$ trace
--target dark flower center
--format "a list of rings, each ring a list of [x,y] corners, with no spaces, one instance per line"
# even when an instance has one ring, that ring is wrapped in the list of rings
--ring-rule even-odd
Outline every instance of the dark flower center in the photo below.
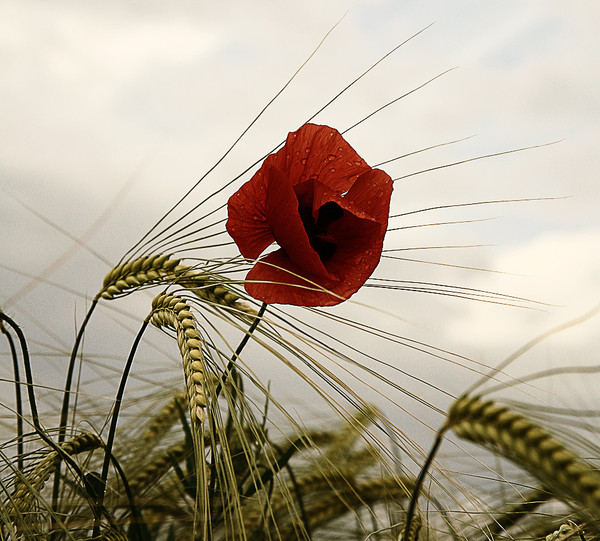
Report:
[[[336,202],[327,202],[319,208],[317,219],[315,220],[310,206],[299,206],[298,210],[311,246],[318,255],[322,263],[326,263],[336,252],[337,246],[335,239],[328,233],[328,228],[331,223],[343,217],[344,211]]]

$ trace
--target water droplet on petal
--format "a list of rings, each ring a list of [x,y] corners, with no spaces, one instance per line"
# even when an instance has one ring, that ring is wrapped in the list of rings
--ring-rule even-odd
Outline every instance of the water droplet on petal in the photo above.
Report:
[[[306,158],[302,158],[301,161],[301,162],[304,166],[307,162],[307,159]]]
[[[357,166],[363,165],[362,164],[362,160],[357,160],[353,162],[355,163],[354,164]]]
[[[346,161],[346,165],[351,166],[353,166],[353,163],[350,161]]]
[[[310,153],[311,150],[310,147],[306,147],[305,149],[305,153],[308,153],[306,154]]]
[[[333,173],[337,170],[334,168],[330,168],[330,172]]]
[[[328,161],[332,161],[336,159],[336,156],[334,154],[330,154],[327,157],[327,159]]]

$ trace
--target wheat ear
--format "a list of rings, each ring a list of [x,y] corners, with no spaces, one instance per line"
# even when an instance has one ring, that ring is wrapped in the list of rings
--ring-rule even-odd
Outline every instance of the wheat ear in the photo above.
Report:
[[[180,265],[181,259],[173,259],[167,254],[159,254],[151,256],[143,256],[116,266],[105,276],[102,288],[97,296],[106,299],[113,299],[145,285],[156,284],[172,281],[188,268]]]
[[[177,420],[179,409],[184,409],[186,404],[186,394],[183,390],[174,394],[171,398],[150,420],[147,424],[145,430],[140,438],[143,445],[152,444],[156,444],[164,436]]]
[[[422,526],[422,519],[420,515],[416,513],[411,522],[410,529],[407,533],[404,527],[398,536],[398,541],[418,541],[419,536]]]
[[[209,303],[228,307],[251,316],[255,316],[256,312],[249,304],[241,300],[240,296],[225,286],[225,279],[215,274],[199,272],[192,267],[182,264],[180,258],[173,258],[168,254],[159,254],[151,256],[143,256],[116,266],[105,276],[102,287],[96,297],[111,300],[125,295],[144,286],[164,284],[176,282],[189,290],[201,299]]]
[[[521,521],[528,518],[535,512],[536,508],[543,504],[552,498],[552,494],[546,490],[540,489],[535,489],[523,496],[522,500],[507,507],[501,513],[494,516],[493,519],[483,530],[486,534],[486,538],[495,537],[506,533],[512,527],[513,527]]]
[[[29,473],[22,475],[15,480],[15,489],[12,495],[13,512],[13,516],[21,515],[25,514],[31,510],[46,482],[54,470],[56,465],[62,458],[62,454],[53,450],[47,453],[33,468]],[[61,448],[67,455],[75,455],[84,452],[96,449],[102,446],[102,442],[99,437],[93,434],[84,432],[61,444]]]
[[[180,442],[171,446],[149,462],[145,464],[142,468],[137,470],[133,476],[129,478],[129,483],[131,490],[137,493],[151,485],[157,483],[161,476],[165,474],[174,464],[181,462],[188,448],[185,442]]]
[[[477,397],[461,397],[454,403],[449,412],[446,428],[452,429],[457,436],[481,445],[488,447],[519,465],[533,475],[559,499],[571,499],[598,516],[600,512],[600,471],[582,459],[546,430],[521,415],[491,401],[485,401]]]
[[[123,532],[117,528],[109,527],[104,530],[101,534],[100,539],[102,541],[129,541],[130,538]]]
[[[569,521],[560,525],[559,529],[550,534],[545,537],[545,541],[565,541],[574,537],[580,537],[583,532],[582,528],[572,521]]]
[[[203,340],[197,328],[197,323],[188,305],[181,296],[163,293],[153,299],[151,323],[159,328],[167,327],[177,331],[177,341],[182,359],[185,377],[186,393],[192,418],[203,422],[206,418],[205,408],[206,404],[206,396],[204,392],[205,374],[204,364],[205,360],[202,348]]]
[[[371,508],[375,504],[390,499],[408,499],[411,491],[407,491],[407,486],[410,486],[410,480],[399,481],[393,478],[381,478],[354,484],[343,484],[336,486],[336,490],[323,494],[319,498],[307,503],[306,512],[310,524],[311,530],[319,528],[353,510],[363,507]],[[289,536],[283,536],[283,540],[292,538],[293,531],[303,526],[293,521],[288,531]]]
[[[181,356],[184,370],[186,391],[190,411],[196,470],[196,503],[194,521],[194,539],[204,539],[208,535],[209,519],[208,499],[207,466],[204,451],[204,431],[203,422],[206,418],[205,408],[207,404],[204,388],[206,380],[205,375],[205,358],[202,348],[203,340],[197,328],[197,324],[189,306],[182,297],[164,292],[153,299],[150,321],[159,328],[167,327],[175,330],[177,334],[177,341]]]

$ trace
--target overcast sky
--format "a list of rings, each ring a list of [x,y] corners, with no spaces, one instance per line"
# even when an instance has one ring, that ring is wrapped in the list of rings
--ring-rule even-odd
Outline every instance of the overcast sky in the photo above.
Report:
[[[438,205],[487,200],[569,196],[562,200],[456,209],[393,219],[390,227],[459,220],[493,219],[488,221],[389,232],[386,249],[426,246],[490,244],[482,248],[426,250],[396,253],[402,257],[497,270],[503,274],[395,260],[383,261],[375,277],[431,281],[506,293],[548,303],[539,310],[520,309],[423,294],[362,291],[354,299],[403,318],[398,321],[379,312],[366,312],[384,327],[494,364],[537,334],[588,311],[600,302],[600,69],[600,5],[592,2],[529,1],[525,2],[312,0],[300,2],[106,1],[101,2],[1,0],[0,5],[0,206],[2,257],[0,303],[45,347],[65,348],[83,314],[85,302],[48,285],[22,291],[30,278],[13,270],[44,276],[93,298],[108,268],[23,206],[28,206],[114,263],[216,160],[293,74],[336,22],[340,23],[304,69],[201,188],[199,195],[211,193],[276,145],[379,58],[427,25],[435,24],[395,52],[314,120],[343,130],[386,103],[451,68],[457,68],[370,118],[346,134],[353,146],[371,165],[436,144],[472,136],[465,141],[384,165],[393,177],[480,155],[558,141],[553,146],[482,160],[397,181],[394,192],[392,215]],[[589,356],[598,346],[598,316],[537,349],[514,374],[530,373],[535,367],[598,362]],[[359,318],[358,307],[347,303],[338,313]],[[462,382],[446,383],[456,393]]]

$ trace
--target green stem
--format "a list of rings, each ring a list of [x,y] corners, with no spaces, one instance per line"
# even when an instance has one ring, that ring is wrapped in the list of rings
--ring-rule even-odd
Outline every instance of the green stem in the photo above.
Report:
[[[21,390],[21,383],[16,348],[12,337],[3,324],[0,328],[1,332],[6,336],[9,346],[13,363],[13,368],[15,388],[15,395],[17,416],[16,420],[17,428],[17,455],[18,467],[20,471],[23,471],[24,464],[23,433],[23,414]]]
[[[115,399],[113,412],[105,449],[105,453],[100,480],[101,480],[100,491],[96,504],[96,511],[92,537],[95,538],[100,534],[100,510],[102,510],[109,468],[112,455],[112,450],[120,408],[128,376],[138,347],[144,333],[149,323],[149,318],[146,318],[143,323],[135,339],[122,374],[120,384]]]

